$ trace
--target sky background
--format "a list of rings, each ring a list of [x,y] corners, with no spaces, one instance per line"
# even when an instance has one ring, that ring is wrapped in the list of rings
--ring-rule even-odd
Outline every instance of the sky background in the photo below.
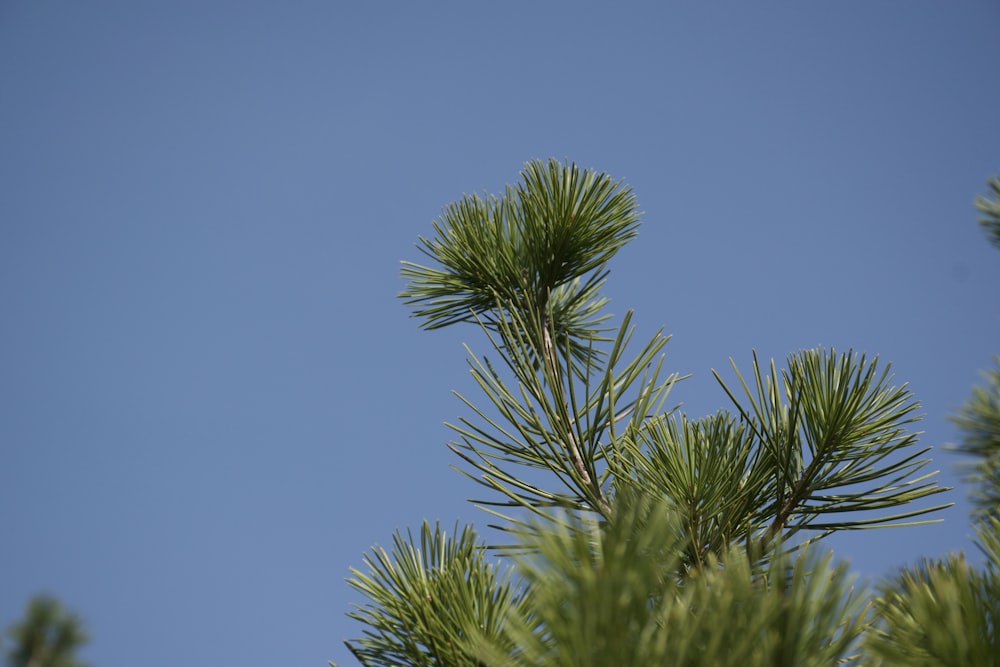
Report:
[[[341,643],[362,629],[344,615],[358,598],[343,581],[371,546],[425,520],[487,522],[466,500],[480,490],[453,470],[445,421],[468,413],[450,391],[476,396],[460,343],[487,351],[473,326],[423,333],[398,299],[400,259],[420,260],[414,244],[446,205],[466,193],[499,191],[532,157],[567,159],[627,181],[645,213],[639,237],[610,264],[611,313],[635,309],[640,338],[666,327],[668,369],[695,374],[671,394],[696,418],[727,405],[710,369],[748,368],[754,348],[764,359],[819,345],[879,354],[922,402],[924,435],[944,484],[956,484],[955,459],[939,448],[958,437],[948,420],[1000,347],[1000,257],[979,230],[972,200],[1000,169],[999,4],[994,0],[949,2],[483,3],[191,2],[42,2],[0,1],[0,580],[0,625],[18,619],[29,596],[50,591],[83,616],[94,639],[81,654],[96,667],[355,664]],[[971,545],[965,490],[958,489],[941,525],[837,536],[826,543],[863,578]]]

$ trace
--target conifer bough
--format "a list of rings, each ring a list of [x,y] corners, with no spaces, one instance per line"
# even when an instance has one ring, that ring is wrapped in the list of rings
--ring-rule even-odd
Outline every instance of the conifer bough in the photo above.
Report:
[[[663,405],[679,376],[663,370],[667,337],[662,330],[636,345],[631,310],[613,327],[602,290],[609,260],[637,234],[641,217],[632,190],[604,174],[552,160],[527,162],[518,182],[497,195],[468,195],[444,208],[431,237],[418,239],[428,264],[402,262],[407,285],[400,296],[427,330],[464,322],[478,325],[492,349],[490,358],[466,350],[473,379],[488,401],[483,404],[458,395],[473,414],[450,425],[457,437],[450,445],[466,465],[459,470],[483,486],[487,497],[473,501],[489,513],[503,536],[497,564],[481,557],[484,545],[469,526],[451,536],[425,523],[419,539],[397,532],[391,554],[377,548],[348,582],[369,601],[351,615],[368,626],[364,637],[346,643],[364,665],[771,665],[826,665],[847,658],[867,622],[841,568],[806,553],[805,545],[835,531],[917,523],[928,513],[948,505],[912,504],[941,491],[911,428],[919,406],[905,385],[894,385],[888,366],[860,354],[818,348],[792,353],[783,370],[754,358],[746,377],[733,363],[738,389],[714,374],[733,409],[695,420]],[[733,628],[732,642],[720,641],[720,627]]]

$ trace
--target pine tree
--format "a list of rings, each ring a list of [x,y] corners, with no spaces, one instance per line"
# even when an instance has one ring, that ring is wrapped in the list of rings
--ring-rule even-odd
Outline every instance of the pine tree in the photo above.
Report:
[[[925,602],[919,576],[945,578],[965,565],[954,559],[888,584],[874,606],[855,590],[843,565],[835,565],[816,542],[836,531],[914,524],[945,505],[925,502],[944,490],[925,469],[929,461],[912,428],[918,417],[918,402],[877,357],[820,348],[792,352],[783,366],[752,356],[747,373],[734,364],[735,384],[715,373],[726,409],[696,420],[667,405],[668,393],[681,378],[664,370],[662,331],[636,344],[631,310],[613,327],[602,292],[611,258],[637,234],[641,218],[633,191],[606,175],[553,160],[526,163],[519,182],[497,196],[466,196],[445,208],[432,237],[418,240],[429,265],[403,262],[404,300],[427,330],[468,322],[481,329],[490,356],[466,350],[472,375],[487,400],[484,404],[459,396],[472,415],[451,425],[456,437],[450,445],[486,495],[475,503],[491,515],[498,539],[487,542],[469,525],[450,533],[425,523],[418,534],[396,533],[390,552],[375,547],[348,582],[368,600],[349,614],[364,624],[363,636],[346,643],[362,665],[552,665],[740,665],[829,665],[841,662],[908,664],[893,647],[895,629],[916,629],[903,616]],[[968,586],[951,592],[961,608],[994,593],[979,579],[967,578]],[[983,546],[999,553],[988,535]]]
[[[89,640],[77,615],[65,609],[57,599],[49,596],[38,596],[31,599],[27,604],[24,618],[10,627],[9,634],[14,643],[7,653],[7,663],[9,667],[86,667],[76,658],[76,651]]]

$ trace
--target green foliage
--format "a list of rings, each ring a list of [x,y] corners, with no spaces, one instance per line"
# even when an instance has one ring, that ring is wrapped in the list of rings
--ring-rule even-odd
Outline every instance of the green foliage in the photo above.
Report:
[[[868,653],[888,666],[913,667],[955,667],[1000,665],[1000,535],[1000,521],[991,518],[980,526],[980,535],[987,558],[986,568],[980,570],[970,567],[961,555],[951,555],[942,560],[925,562],[920,566],[902,569],[894,578],[883,582],[875,609],[882,620],[880,625],[867,635],[865,645]]]
[[[844,569],[809,545],[834,531],[905,525],[944,506],[920,502],[941,491],[912,430],[920,407],[905,385],[894,385],[889,365],[852,352],[812,349],[791,354],[784,369],[754,360],[746,379],[735,366],[735,390],[713,371],[734,409],[694,420],[664,404],[679,377],[663,370],[666,337],[661,331],[636,345],[631,310],[613,327],[600,290],[608,274],[605,264],[637,233],[639,215],[632,191],[607,176],[550,160],[527,163],[519,181],[500,196],[467,196],[446,208],[431,239],[421,238],[419,248],[434,265],[403,263],[404,301],[429,330],[464,321],[479,325],[491,347],[490,358],[467,351],[472,377],[487,399],[484,405],[459,395],[472,414],[450,425],[458,437],[450,445],[466,465],[461,471],[487,489],[487,497],[474,501],[495,518],[506,543],[492,545],[513,570],[488,559],[470,526],[453,539],[425,524],[418,539],[397,533],[391,554],[376,548],[349,581],[369,601],[350,615],[368,627],[348,648],[364,665],[641,665],[726,666],[863,664],[861,636],[877,622],[881,639],[868,642],[873,654],[894,665],[893,627],[908,630],[897,610],[920,604],[915,575],[883,590],[876,617],[851,588]],[[996,547],[991,533],[983,532],[984,549]],[[954,594],[958,604],[982,600]]]
[[[506,380],[487,358],[480,360],[469,351],[473,377],[490,400],[497,416],[493,417],[462,396],[462,400],[478,415],[482,425],[463,418],[458,425],[450,425],[462,438],[451,447],[482,475],[473,479],[505,496],[503,500],[481,500],[481,504],[508,507],[525,507],[551,519],[545,508],[554,507],[608,513],[607,494],[612,472],[606,467],[610,449],[622,441],[616,434],[623,420],[625,429],[634,429],[647,414],[660,409],[677,375],[662,377],[658,354],[668,339],[658,333],[633,359],[623,361],[633,331],[627,314],[602,365],[592,354],[581,368],[582,381],[574,378],[564,371],[571,363],[569,346],[559,346],[540,370],[534,368],[529,335],[519,333],[532,325],[516,318],[513,325],[499,327],[506,345],[490,338],[514,379]],[[519,467],[539,468],[550,472],[560,483],[554,488],[545,489],[526,481]],[[510,522],[511,516],[499,515]]]
[[[481,641],[494,641],[503,647],[504,641],[500,633],[506,618],[522,613],[523,600],[510,581],[509,571],[487,561],[471,527],[466,527],[451,538],[439,525],[432,528],[425,522],[420,531],[419,548],[411,533],[394,535],[391,554],[377,547],[365,559],[367,572],[352,569],[350,585],[367,597],[370,602],[349,615],[369,626],[363,638],[348,643],[348,647],[361,664],[368,666],[406,665],[459,667],[480,664],[472,650]]]
[[[917,436],[906,428],[919,418],[914,415],[919,405],[906,388],[892,386],[889,365],[880,371],[876,359],[869,364],[863,355],[815,349],[791,355],[779,381],[772,362],[770,376],[763,377],[755,357],[752,390],[736,371],[750,406],[744,408],[728,388],[724,388],[762,445],[764,465],[769,467],[773,485],[762,491],[774,501],[771,534],[776,534],[778,527],[789,525],[792,533],[803,528],[826,531],[861,528],[897,521],[947,506],[915,509],[897,515],[859,518],[822,519],[828,515],[840,516],[845,512],[880,510],[901,506],[943,490],[930,479],[934,473],[917,476],[929,460],[920,458],[929,448],[912,452]]]
[[[930,480],[933,474],[917,475],[929,460],[920,458],[927,450],[911,451],[917,437],[905,428],[914,421],[917,404],[905,387],[892,387],[888,366],[880,372],[875,361],[868,363],[864,357],[819,349],[798,352],[788,358],[788,369],[777,373],[772,361],[770,375],[764,375],[755,356],[751,385],[735,370],[745,396],[745,406],[716,374],[738,411],[739,421],[725,412],[693,421],[680,414],[645,420],[623,444],[619,483],[629,482],[669,499],[679,511],[688,536],[686,565],[702,564],[710,553],[722,553],[734,542],[747,545],[751,554],[764,554],[773,540],[789,541],[798,532],[806,529],[825,534],[837,530],[868,528],[900,521],[947,506],[912,508],[911,502],[945,490]],[[873,517],[860,513],[911,505],[907,511]]]
[[[662,416],[644,422],[632,438],[623,440],[621,473],[617,482],[620,489],[660,497],[669,502],[675,513],[675,521],[683,542],[677,545],[682,569],[704,565],[711,554],[725,553],[731,544],[748,541],[766,522],[762,515],[763,490],[771,483],[766,467],[761,464],[760,450],[745,423],[739,422],[725,411],[699,420],[691,420],[683,415]]]
[[[519,185],[507,188],[502,197],[469,195],[445,208],[443,217],[433,224],[438,238],[420,240],[420,250],[439,265],[434,268],[403,261],[402,274],[410,283],[400,295],[430,330],[458,322],[477,321],[493,329],[502,326],[508,317],[535,321],[531,334],[550,335],[568,342],[577,361],[582,363],[593,351],[586,341],[602,339],[604,316],[598,313],[607,302],[597,294],[606,274],[601,267],[635,236],[640,217],[632,191],[604,175],[551,161],[527,163]],[[546,347],[541,338],[534,338],[530,349],[534,354]]]
[[[992,177],[987,183],[992,196],[976,196],[975,207],[984,215],[979,221],[994,247],[1000,248],[1000,177]]]
[[[76,651],[89,640],[77,615],[65,609],[57,599],[49,596],[38,596],[28,601],[24,618],[9,628],[9,634],[14,643],[7,653],[7,666],[12,667],[85,667],[76,657]]]
[[[685,532],[676,512],[666,503],[656,503],[647,496],[625,492],[616,498],[613,519],[603,524],[570,517],[560,525],[540,524],[526,537],[533,555],[518,557],[519,570],[527,581],[533,614],[528,618],[513,618],[506,629],[517,652],[493,651],[487,664],[532,667],[566,667],[618,665],[652,665],[715,666],[830,665],[849,656],[865,623],[865,609],[850,589],[844,566],[831,567],[829,557],[817,560],[804,553],[793,563],[778,557],[764,571],[756,570],[744,551],[735,548],[707,559],[706,564],[686,577],[676,577]]]
[[[458,321],[472,321],[476,316],[509,303],[534,308],[545,304],[555,289],[598,269],[635,235],[639,217],[633,193],[610,178],[552,161],[528,163],[517,186],[508,188],[501,197],[467,196],[446,208],[442,219],[434,223],[437,239],[420,239],[422,251],[441,266],[435,269],[404,261],[403,274],[412,284],[400,295],[425,319],[425,328],[439,328]],[[587,291],[579,288],[573,292],[581,295]],[[572,300],[564,294],[563,302]]]
[[[970,397],[953,420],[963,433],[963,438],[956,450],[973,457],[973,461],[966,479],[976,485],[977,492],[972,499],[977,515],[1000,517],[1000,357],[996,357],[994,367],[985,372],[985,384],[974,388]]]

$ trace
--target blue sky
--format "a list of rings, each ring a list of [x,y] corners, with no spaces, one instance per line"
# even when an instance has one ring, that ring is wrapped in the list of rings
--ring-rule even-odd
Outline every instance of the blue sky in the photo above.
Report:
[[[1000,257],[979,232],[971,202],[1000,167],[997,2],[649,3],[613,7],[604,3],[8,2],[0,7],[0,362],[0,624],[15,620],[30,595],[50,591],[85,616],[94,639],[82,655],[96,666],[353,664],[341,642],[361,629],[343,615],[356,599],[343,580],[371,546],[425,519],[486,521],[465,499],[480,491],[454,471],[444,422],[465,413],[451,390],[475,395],[460,343],[487,349],[473,327],[423,333],[398,300],[400,259],[419,259],[414,243],[447,204],[465,193],[500,190],[530,158],[557,157],[625,179],[646,213],[639,237],[611,264],[611,312],[635,309],[640,334],[667,328],[667,367],[695,375],[672,394],[695,417],[726,404],[709,371],[797,350],[822,345],[881,355],[923,403],[923,437],[946,484],[956,484],[955,459],[939,448],[958,434],[947,420],[1000,347]],[[935,526],[837,536],[827,543],[863,577],[971,544],[963,489]]]

